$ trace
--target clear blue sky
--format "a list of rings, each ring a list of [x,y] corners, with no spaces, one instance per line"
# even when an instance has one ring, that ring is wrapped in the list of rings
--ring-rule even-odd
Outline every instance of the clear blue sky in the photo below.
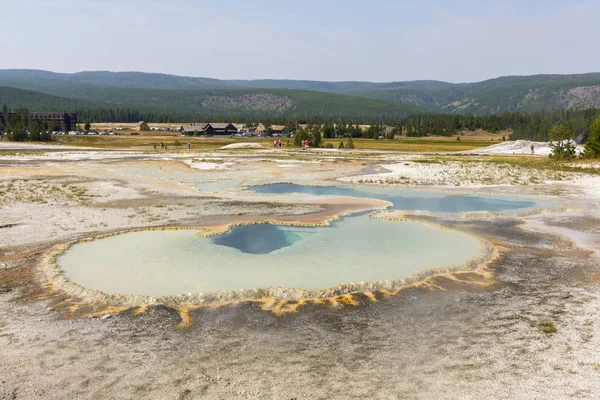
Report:
[[[30,68],[66,72],[96,70],[156,72],[227,79],[285,78],[293,79],[394,81],[424,79],[435,79],[456,82],[471,82],[499,76],[545,73],[575,73],[600,71],[600,0],[578,0],[510,0],[494,2],[467,0],[442,1],[438,0],[395,1],[387,0],[295,0],[211,0],[0,0],[4,18],[0,28],[0,35],[3,39],[0,68]]]

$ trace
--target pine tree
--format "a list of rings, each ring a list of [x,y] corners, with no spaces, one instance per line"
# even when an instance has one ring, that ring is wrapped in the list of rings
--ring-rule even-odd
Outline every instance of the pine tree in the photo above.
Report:
[[[600,157],[600,118],[597,118],[591,127],[588,139],[585,145],[585,157],[591,157],[596,158]]]

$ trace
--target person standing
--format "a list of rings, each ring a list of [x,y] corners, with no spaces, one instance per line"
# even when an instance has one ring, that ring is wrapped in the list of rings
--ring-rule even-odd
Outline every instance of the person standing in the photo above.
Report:
[[[188,149],[188,151],[191,150],[191,143],[189,142],[187,143]]]

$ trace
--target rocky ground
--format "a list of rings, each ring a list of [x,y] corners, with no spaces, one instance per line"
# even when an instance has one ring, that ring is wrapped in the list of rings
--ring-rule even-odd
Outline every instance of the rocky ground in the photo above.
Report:
[[[420,163],[412,156],[354,157],[350,159],[279,153],[196,154],[192,157],[108,152],[80,153],[0,155],[0,399],[143,398],[157,399],[234,398],[248,399],[413,398],[417,399],[542,398],[596,398],[600,390],[600,328],[597,322],[600,305],[600,264],[595,249],[600,240],[597,191],[599,177],[581,173],[520,171],[541,181],[536,184],[497,181],[515,171],[450,161]],[[64,299],[41,282],[36,270],[45,251],[54,244],[107,232],[151,226],[203,226],[225,221],[268,217],[295,220],[319,220],[347,211],[380,206],[374,202],[309,196],[257,196],[243,190],[244,185],[280,181],[326,184],[338,179],[363,183],[369,179],[378,185],[413,186],[422,180],[449,190],[464,187],[492,192],[548,195],[564,201],[564,210],[524,216],[414,216],[420,219],[481,236],[502,249],[501,256],[490,265],[494,279],[483,282],[470,275],[433,278],[430,285],[406,289],[392,296],[377,292],[373,298],[358,294],[345,304],[308,304],[282,316],[262,309],[253,302],[190,311],[191,325],[182,330],[180,313],[168,307],[152,307],[142,313],[132,309],[113,316],[109,311],[95,315],[68,312],[78,299]],[[197,189],[205,182],[233,180],[236,185],[208,192]],[[410,171],[410,184],[397,180]],[[442,182],[440,174],[457,180]]]

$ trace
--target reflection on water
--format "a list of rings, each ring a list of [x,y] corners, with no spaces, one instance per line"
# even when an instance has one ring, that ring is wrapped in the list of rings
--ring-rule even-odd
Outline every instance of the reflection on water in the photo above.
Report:
[[[483,211],[497,212],[515,210],[521,210],[533,208],[551,208],[556,207],[554,202],[546,200],[534,200],[521,198],[514,196],[490,195],[449,195],[441,193],[403,190],[372,188],[360,188],[325,186],[309,186],[285,183],[252,186],[248,188],[258,193],[278,194],[295,193],[304,193],[316,195],[328,195],[347,196],[365,198],[374,198],[388,201],[393,204],[393,209],[402,210],[416,210],[443,213],[451,213]]]
[[[296,241],[301,240],[301,236],[293,232],[291,228],[280,227],[269,224],[260,224],[256,225],[247,225],[234,227],[231,232],[212,239],[213,243],[218,245],[231,247],[245,253],[254,254],[267,254],[285,247],[293,245]]]

